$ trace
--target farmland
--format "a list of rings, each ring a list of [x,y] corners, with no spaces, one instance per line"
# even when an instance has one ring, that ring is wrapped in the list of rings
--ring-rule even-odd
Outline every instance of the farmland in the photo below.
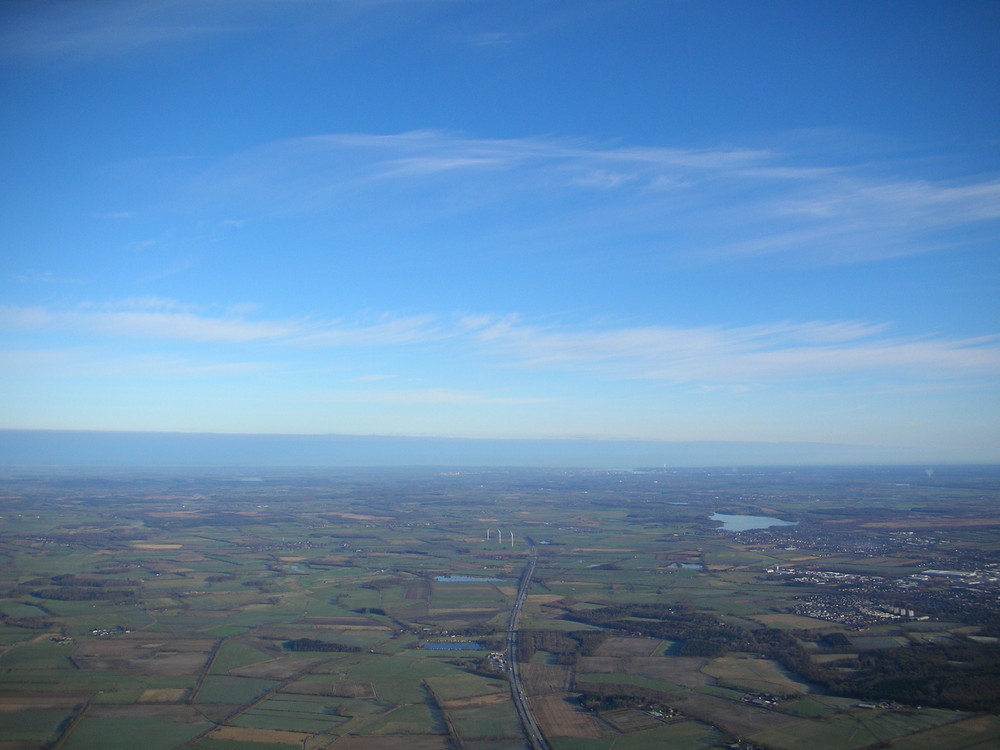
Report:
[[[711,748],[733,744],[781,749],[813,744],[850,750],[881,744],[901,748],[986,746],[1000,736],[1000,697],[993,694],[1000,671],[1000,526],[993,507],[1000,496],[1000,471],[984,468],[941,469],[932,474],[906,467],[886,469],[577,472],[494,470],[268,471],[247,475],[234,470],[29,473],[8,468],[0,477],[0,749],[133,747],[136,736],[149,748],[292,748],[523,749],[528,747],[506,682],[506,633],[521,571],[534,549],[538,564],[520,614],[519,658],[524,691],[539,727],[555,750],[658,747]],[[712,513],[788,520],[795,524],[726,532]]]

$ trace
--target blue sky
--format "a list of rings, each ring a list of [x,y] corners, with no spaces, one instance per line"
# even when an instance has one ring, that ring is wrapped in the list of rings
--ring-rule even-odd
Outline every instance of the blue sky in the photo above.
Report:
[[[916,460],[1000,460],[1000,95],[1000,2],[803,2],[460,0],[120,0],[12,2],[0,7],[1,195],[0,382],[2,428],[366,434],[467,437],[802,441],[905,447]]]

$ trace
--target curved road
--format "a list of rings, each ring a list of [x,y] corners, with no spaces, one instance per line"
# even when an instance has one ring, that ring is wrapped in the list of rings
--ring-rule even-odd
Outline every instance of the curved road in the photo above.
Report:
[[[550,746],[537,726],[522,686],[517,658],[518,623],[522,607],[531,584],[537,562],[537,550],[533,542],[529,539],[531,557],[522,572],[509,622],[507,641],[507,653],[510,676],[511,695],[526,736],[533,750],[550,750]]]

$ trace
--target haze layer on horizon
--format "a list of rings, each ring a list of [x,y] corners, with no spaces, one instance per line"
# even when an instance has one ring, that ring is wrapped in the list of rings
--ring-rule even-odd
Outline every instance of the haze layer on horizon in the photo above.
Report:
[[[0,429],[418,436],[433,438],[849,445],[894,460],[1000,461],[1000,148],[1000,4],[985,2],[793,3],[528,0],[345,0],[341,2],[184,0],[12,1],[0,8],[4,260],[0,277]]]
[[[914,456],[912,451],[874,447],[812,443],[779,443],[716,441],[685,442],[667,441],[557,439],[486,439],[343,435],[287,435],[135,432],[0,430],[0,467],[16,470],[42,467],[74,469],[237,468],[254,471],[278,468],[314,469],[435,467],[443,469],[478,468],[532,468],[602,470],[665,470],[697,468],[859,466],[917,464],[922,468],[940,463],[967,463],[962,461],[942,461],[940,456]]]

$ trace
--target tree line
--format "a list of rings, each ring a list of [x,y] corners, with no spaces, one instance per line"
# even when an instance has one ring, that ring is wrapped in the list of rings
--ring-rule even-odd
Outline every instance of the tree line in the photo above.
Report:
[[[680,606],[653,604],[621,604],[566,614],[565,619],[650,637],[681,642],[680,655],[716,657],[731,651],[757,653],[777,661],[804,680],[820,685],[831,694],[970,711],[1000,711],[1000,644],[980,642],[954,634],[947,643],[923,644],[861,652],[855,660],[817,664],[798,638],[791,632],[766,627],[750,630]]]
[[[297,639],[285,641],[282,645],[287,650],[295,652],[346,652],[350,653],[359,652],[360,648],[356,646],[351,646],[339,643],[309,638],[299,638]]]

